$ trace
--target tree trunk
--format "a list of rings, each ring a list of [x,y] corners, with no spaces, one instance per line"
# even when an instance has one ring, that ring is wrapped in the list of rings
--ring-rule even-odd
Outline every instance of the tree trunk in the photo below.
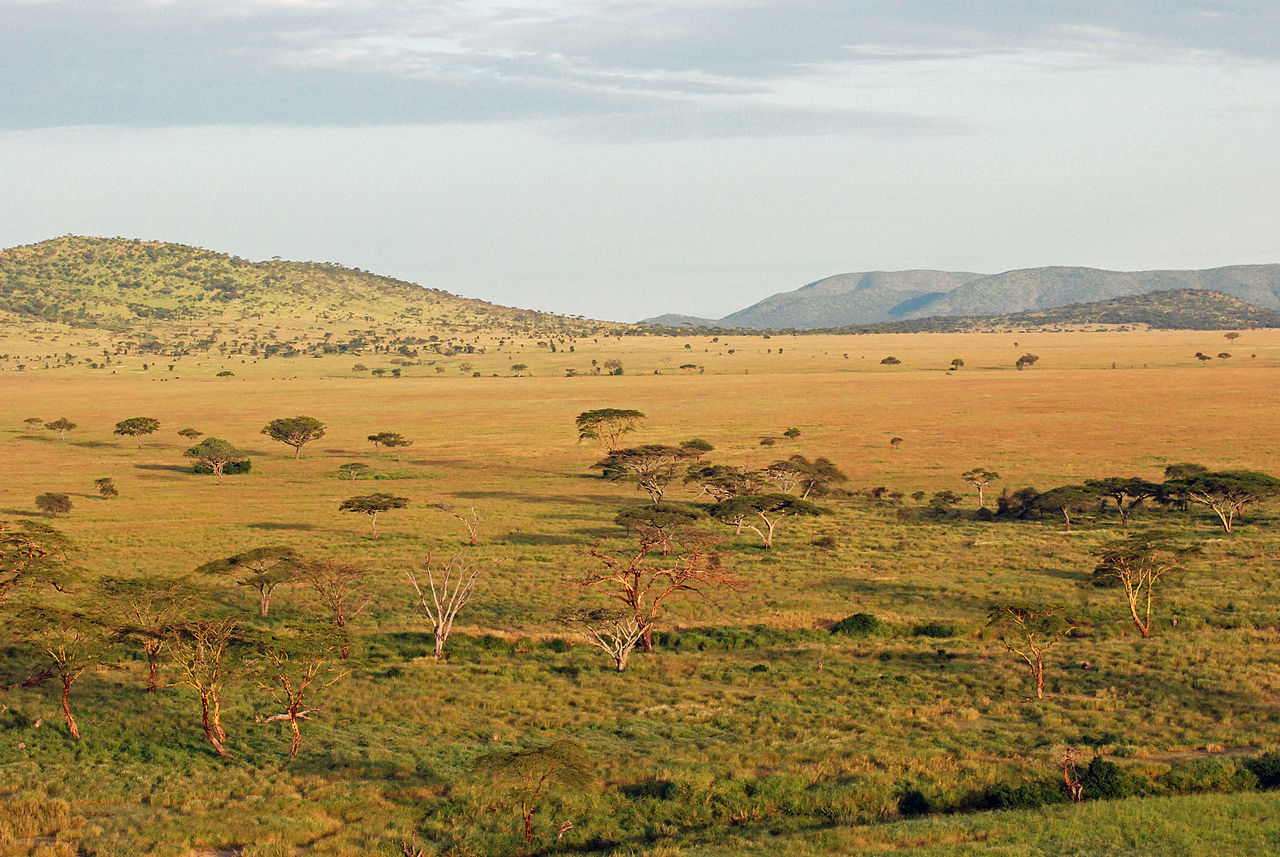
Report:
[[[69,693],[71,685],[71,681],[64,677],[62,680],[62,694],[61,699],[64,715],[71,737],[77,741],[81,738],[80,733],[69,706]]]
[[[264,618],[268,617],[269,606],[271,594],[270,589],[266,587],[260,587],[260,616]]]
[[[378,536],[376,522],[376,513],[372,513],[374,514],[370,514],[372,527],[372,540],[377,540]]]
[[[298,725],[296,713],[291,712],[290,720],[289,721],[292,735],[292,739],[290,751],[291,758],[296,756],[300,746],[300,730]]]
[[[434,649],[435,653],[435,660],[438,661],[442,660],[444,647],[445,643],[445,639],[442,635],[439,628],[436,628],[434,632],[434,639],[435,645]]]
[[[524,835],[527,842],[531,842],[533,837],[532,822],[533,810],[528,808],[522,800],[521,811],[524,824]]]
[[[210,697],[202,694],[201,698],[202,708],[202,718],[204,734],[219,756],[226,758],[231,758],[231,754],[226,750],[222,743],[225,739],[225,735],[219,723],[217,700],[213,699],[212,709],[210,705]]]
[[[643,651],[648,654],[653,654],[652,629],[653,631],[652,623],[650,623],[645,626],[642,636],[642,641]],[[621,666],[618,671],[621,671]]]
[[[1043,699],[1044,693],[1044,667],[1042,659],[1037,658],[1033,668],[1033,673],[1035,680],[1037,699]]]

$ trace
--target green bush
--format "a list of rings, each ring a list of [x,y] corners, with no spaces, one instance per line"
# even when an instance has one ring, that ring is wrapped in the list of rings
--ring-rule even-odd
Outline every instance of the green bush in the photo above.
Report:
[[[1258,787],[1265,790],[1274,789],[1280,787],[1280,751],[1270,751],[1244,761],[1244,767],[1257,778]]]
[[[933,801],[917,788],[907,788],[902,791],[897,802],[898,814],[906,818],[917,817],[935,812],[936,808]]]
[[[1091,799],[1116,799],[1142,795],[1151,791],[1151,782],[1144,777],[1131,773],[1115,763],[1106,760],[1096,755],[1080,775],[1079,780],[1084,796]]]
[[[1015,786],[1007,784],[994,784],[976,793],[972,793],[962,800],[958,809],[965,810],[1033,809],[1044,806],[1066,802],[1067,798],[1062,785],[1056,781],[1036,781]]]
[[[223,475],[231,475],[247,473],[251,471],[251,460],[246,458],[242,460],[229,462],[223,466]],[[193,472],[202,475],[210,475],[214,473],[213,467],[203,462],[197,462],[193,464]]]
[[[958,627],[952,623],[936,621],[937,620],[915,625],[912,631],[913,635],[934,638],[950,638],[958,635]]]
[[[868,636],[874,633],[880,628],[881,624],[877,618],[870,614],[860,612],[849,616],[834,623],[831,628],[831,633],[852,636]]]
[[[1175,794],[1228,793],[1252,790],[1258,786],[1259,778],[1246,767],[1237,764],[1231,759],[1196,759],[1174,767],[1160,776],[1157,783]]]

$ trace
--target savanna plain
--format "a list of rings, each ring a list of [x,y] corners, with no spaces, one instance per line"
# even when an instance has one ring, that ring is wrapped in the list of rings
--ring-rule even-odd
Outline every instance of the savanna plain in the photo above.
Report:
[[[840,336],[619,335],[608,329],[544,336],[474,334],[482,349],[392,364],[376,352],[262,359],[225,348],[168,357],[118,350],[107,372],[66,356],[106,353],[74,330],[49,325],[38,340],[10,329],[0,347],[0,519],[50,526],[71,541],[56,589],[42,581],[13,587],[2,607],[6,690],[0,691],[0,853],[19,855],[791,855],[879,854],[1271,855],[1280,849],[1280,685],[1279,500],[1259,495],[1227,531],[1209,506],[1142,499],[1125,518],[1104,494],[1067,511],[1019,509],[1014,494],[1118,477],[1166,483],[1171,465],[1280,474],[1280,332],[1103,330]],[[566,618],[618,606],[616,583],[583,584],[636,557],[639,537],[614,519],[652,502],[632,481],[602,476],[599,440],[579,437],[578,415],[610,407],[644,414],[622,447],[702,440],[662,498],[701,515],[669,546],[642,559],[651,571],[680,567],[688,542],[719,557],[718,572],[663,600],[652,629],[653,652],[637,648],[623,670]],[[818,512],[780,518],[771,548],[753,531],[706,515],[714,500],[682,475],[695,462],[753,474],[794,456],[826,460],[842,475],[807,496]],[[222,757],[204,733],[200,699],[179,664],[192,641],[175,638],[160,652],[158,689],[148,694],[148,659],[121,595],[142,584],[181,594],[175,624],[234,619],[220,683]],[[304,573],[286,579],[261,616],[258,591],[218,560],[272,546],[360,571],[342,628]],[[32,611],[92,618],[105,646],[68,690],[80,738],[70,736],[58,676],[36,682],[50,631],[21,624]],[[1121,588],[1093,585],[1107,550],[1140,539],[1156,545],[1171,569],[1154,588],[1149,636],[1140,633]],[[1033,604],[1071,625],[1046,632],[1042,699],[1028,663],[1001,640],[999,607]],[[428,570],[479,572],[438,660],[429,616]],[[193,472],[186,428],[229,441],[251,460],[251,470],[217,477]],[[280,676],[317,662],[317,677],[302,705],[295,757]],[[296,450],[261,433],[272,419],[312,416],[326,431]],[[327,632],[341,631],[349,658],[328,647],[271,660],[271,642]],[[346,500],[382,492],[407,501],[376,516],[339,511]],[[158,420],[155,432],[123,437],[112,429],[133,416]],[[67,494],[70,511],[38,511],[36,496]],[[386,449],[367,437],[395,432],[412,445]],[[990,471],[981,514],[971,470]],[[119,495],[103,497],[94,482],[107,477]]]

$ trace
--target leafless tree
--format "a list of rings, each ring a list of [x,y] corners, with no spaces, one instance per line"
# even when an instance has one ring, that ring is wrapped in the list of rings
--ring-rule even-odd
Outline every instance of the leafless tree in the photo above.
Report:
[[[580,634],[591,644],[607,653],[613,660],[618,672],[624,672],[631,653],[643,637],[647,626],[638,621],[634,613],[628,610],[600,608],[565,611],[558,618],[561,623]]]
[[[307,563],[306,578],[324,606],[330,614],[331,621],[342,638],[340,649],[342,660],[349,657],[350,647],[346,629],[347,623],[356,616],[365,614],[373,597],[366,592],[369,571],[360,565],[331,560],[320,560]]]
[[[268,691],[283,711],[260,719],[264,723],[288,721],[292,737],[289,756],[296,757],[301,741],[299,722],[320,711],[321,706],[304,708],[306,701],[332,686],[349,674],[349,670],[339,671],[329,663],[334,653],[334,646],[312,637],[305,637],[298,639],[274,639],[263,647],[263,678],[258,685]]]
[[[405,572],[418,598],[418,608],[432,623],[435,642],[435,657],[436,661],[442,660],[444,647],[457,615],[467,604],[472,596],[482,570],[478,563],[467,563],[459,556],[455,556],[440,569],[442,576],[438,581],[433,566],[432,556],[428,555],[424,564],[431,597],[429,602],[412,571]]]
[[[475,546],[479,543],[478,526],[478,514],[473,505],[468,507],[469,513],[459,512],[456,508],[445,503],[429,503],[427,507],[438,509],[460,521],[466,529],[469,537],[470,546]]]

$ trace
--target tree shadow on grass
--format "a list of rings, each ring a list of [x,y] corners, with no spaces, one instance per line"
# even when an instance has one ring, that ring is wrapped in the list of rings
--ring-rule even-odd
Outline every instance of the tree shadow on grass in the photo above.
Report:
[[[273,531],[311,531],[315,529],[314,525],[303,523],[265,522],[247,524],[247,528],[260,530]]]
[[[576,537],[545,534],[517,532],[513,531],[497,540],[512,544],[521,545],[573,545],[580,544],[581,540]]]
[[[82,448],[91,449],[120,448],[121,444],[104,441],[90,441],[70,441],[69,445]]]
[[[134,464],[135,469],[147,471],[174,472],[195,475],[191,465],[174,465],[152,464]]]

